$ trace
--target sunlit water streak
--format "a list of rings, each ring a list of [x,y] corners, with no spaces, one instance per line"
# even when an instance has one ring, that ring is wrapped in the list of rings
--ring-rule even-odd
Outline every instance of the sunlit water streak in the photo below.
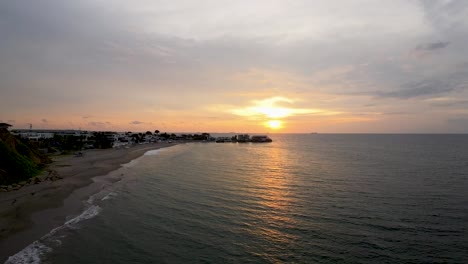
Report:
[[[468,263],[468,135],[274,135],[272,144],[194,144],[180,145],[157,154],[145,156],[133,165],[120,169],[125,178],[111,187],[107,196],[94,202],[102,209],[99,215],[84,221],[61,237],[62,243],[43,256],[43,261],[53,263],[276,263],[286,262],[307,263]]]

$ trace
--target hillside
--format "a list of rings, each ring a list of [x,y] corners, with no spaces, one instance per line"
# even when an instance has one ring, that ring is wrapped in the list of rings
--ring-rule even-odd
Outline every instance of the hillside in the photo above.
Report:
[[[45,155],[40,153],[37,148],[29,144],[21,142],[17,139],[6,129],[0,129],[0,185],[6,185],[26,180],[36,175],[41,172],[41,169],[51,160]]]

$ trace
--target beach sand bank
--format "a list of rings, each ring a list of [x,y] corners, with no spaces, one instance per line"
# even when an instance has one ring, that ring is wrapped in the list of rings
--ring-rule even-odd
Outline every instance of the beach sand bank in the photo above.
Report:
[[[16,191],[0,193],[0,264],[10,257],[57,226],[63,224],[67,216],[78,213],[83,205],[76,201],[63,203],[74,191],[94,183],[92,178],[106,175],[120,168],[122,164],[125,164],[141,156],[148,151],[172,146],[177,144],[159,143],[152,144],[136,145],[126,148],[84,151],[82,157],[76,157],[72,155],[56,157],[44,172],[44,176],[51,173],[64,178],[56,181],[47,181],[26,186]]]

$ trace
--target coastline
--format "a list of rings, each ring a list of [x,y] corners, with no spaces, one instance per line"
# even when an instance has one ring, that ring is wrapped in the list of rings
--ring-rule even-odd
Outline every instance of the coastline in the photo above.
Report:
[[[2,263],[34,241],[39,239],[53,228],[63,224],[67,217],[80,211],[84,205],[79,201],[66,202],[67,198],[73,195],[74,191],[94,183],[93,178],[106,175],[121,168],[121,165],[128,163],[140,157],[148,151],[173,146],[177,144],[159,143],[154,143],[113,149],[93,150],[84,151],[83,157],[76,157],[72,155],[56,157],[53,163],[49,165],[44,174],[54,171],[57,175],[64,178],[56,181],[45,181],[38,184],[29,185],[15,191],[0,194],[0,263]]]

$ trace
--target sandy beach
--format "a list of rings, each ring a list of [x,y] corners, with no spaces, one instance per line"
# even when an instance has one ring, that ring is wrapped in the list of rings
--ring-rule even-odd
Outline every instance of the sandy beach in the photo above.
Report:
[[[4,262],[8,257],[19,251],[32,242],[38,239],[56,226],[62,224],[69,213],[77,213],[80,209],[80,204],[64,206],[64,200],[76,190],[92,183],[94,177],[106,175],[115,170],[119,169],[121,165],[129,162],[141,156],[147,151],[176,145],[165,143],[137,145],[126,148],[97,150],[88,150],[83,152],[83,156],[79,157],[72,155],[54,157],[54,162],[47,167],[42,176],[46,177],[51,174],[63,179],[45,181],[38,184],[31,184],[16,191],[0,193],[0,263]],[[37,217],[38,213],[42,216]]]

